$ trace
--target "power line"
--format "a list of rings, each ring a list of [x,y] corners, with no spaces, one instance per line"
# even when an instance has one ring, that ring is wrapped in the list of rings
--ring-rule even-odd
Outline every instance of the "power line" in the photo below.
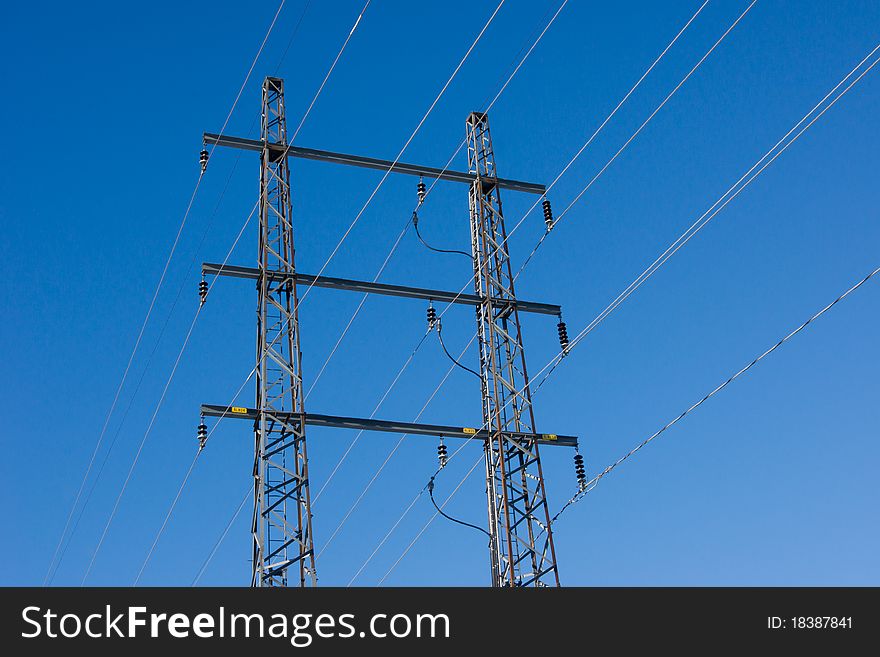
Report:
[[[385,573],[376,586],[381,586],[384,582],[396,568],[431,524],[455,495],[464,483],[483,460],[483,456],[481,454],[474,464],[461,480],[442,504],[422,528],[400,556]]]
[[[140,456],[153,427],[157,416],[163,404],[178,367],[191,337],[203,306],[199,305],[184,339],[148,424],[122,486],[82,579],[81,584],[84,584],[89,574],[115,516],[122,498],[133,473],[139,461]],[[251,211],[229,250],[223,263],[225,265],[235,248],[256,209],[256,204]]]
[[[633,293],[735,198],[807,130],[833,106],[880,61],[880,57],[875,60],[813,118],[803,126],[804,122],[880,48],[880,43],[821,100],[778,142],[769,150],[696,221],[678,238],[611,303],[578,334],[571,343],[570,350],[588,335],[609,315]],[[557,367],[564,354],[560,354],[538,373],[550,368],[544,379]],[[778,150],[780,144],[802,125],[800,130]]]
[[[83,503],[57,559],[54,570],[48,580],[48,585],[52,584],[81,521],[113,450],[121,433],[142,384],[151,365],[187,282],[188,275],[194,268],[198,255],[212,228],[218,212],[241,157],[241,152],[239,152],[229,173],[200,240],[199,244],[196,248],[191,259],[187,274],[182,277],[177,292],[169,310],[166,315],[161,329],[128,402],[95,476]]]
[[[443,511],[441,507],[437,505],[436,501],[433,494],[434,486],[434,478],[430,479],[427,488],[429,495],[432,504],[440,515],[454,523],[471,528],[483,533],[491,540],[491,536],[488,531],[476,525],[454,518]]]
[[[61,548],[74,513],[76,509],[102,443],[110,420],[114,412],[135,356],[138,350],[147,325],[154,309],[157,298],[165,279],[167,272],[201,184],[205,171],[201,169],[194,189],[188,203],[170,250],[144,319],[108,412],[86,470],[75,497],[42,584],[46,585],[51,575],[54,563]],[[276,12],[246,76],[227,115],[220,133],[222,135],[234,111],[256,63],[260,56],[284,4],[282,0]]]
[[[705,61],[749,12],[758,0],[753,0],[721,36],[652,113],[591,181],[588,186],[592,185],[608,168],[681,87]],[[599,133],[627,99],[679,38],[703,9],[705,2],[681,29],[669,44],[632,88],[603,122],[556,177],[547,188],[547,193],[551,190]],[[504,240],[499,244],[496,250],[503,248],[522,225],[534,209],[541,203],[541,199],[537,199],[508,233]],[[474,279],[473,275],[460,290],[459,294],[463,293]],[[448,304],[440,316],[448,310]],[[546,237],[547,231],[542,238]],[[527,260],[531,258],[531,253]]]
[[[575,154],[568,162],[547,188],[548,193],[595,139],[614,116],[668,52],[699,15],[708,3],[706,0],[688,20],[635,83],[594,131]],[[715,44],[712,48],[688,74],[674,90],[641,126],[640,130],[654,117],[659,110],[705,60],[708,56],[751,8],[754,2],[746,10]],[[490,104],[489,109],[495,103],[510,81],[537,44],[537,40],[523,58]],[[504,241],[501,246],[508,240],[540,202],[540,198],[529,208]],[[566,4],[564,1],[539,36],[538,41],[547,31]],[[447,167],[466,142],[464,139],[456,151],[447,163]],[[457,296],[462,294],[466,287],[473,281],[473,277],[462,287]],[[353,582],[375,553],[375,551],[351,581]],[[449,303],[440,314],[440,319],[453,304]],[[428,190],[429,195],[435,183],[436,179]],[[394,529],[403,518],[402,516],[395,524]],[[414,502],[404,512],[405,516],[411,507]],[[522,272],[522,267],[514,279]],[[388,534],[381,543],[388,539]],[[546,232],[541,241],[546,237]],[[627,143],[631,143],[632,137]]]
[[[328,71],[325,75],[318,89],[313,97],[311,102],[303,116],[291,140],[287,150],[289,150],[300,129],[301,129],[309,115],[317,100],[321,94],[330,76],[335,68],[353,35],[370,3],[370,0],[368,0],[363,7],[356,20],[347,37],[343,43]],[[198,457],[198,453],[190,469],[187,473],[178,490],[177,494],[173,500],[171,505],[166,514],[165,518],[144,562],[135,582],[136,585],[154,550],[156,545],[161,537],[167,524],[186,485],[193,467]],[[228,258],[241,236],[244,230],[257,208],[258,204],[257,202],[252,210],[245,223],[238,235],[223,264],[225,265]],[[241,391],[256,371],[256,366],[255,366],[240,387],[235,396],[236,400]],[[294,30],[294,32],[288,45],[288,49],[299,27],[309,5],[307,4]],[[190,328],[190,335],[198,318],[202,306],[200,305],[192,324]],[[178,356],[178,362],[186,347],[186,343],[189,338],[189,333]],[[128,482],[128,477],[123,486],[123,490],[117,499],[117,505]],[[116,510],[115,506],[113,512],[107,526],[104,531],[105,534]],[[132,470],[136,464],[140,454],[140,448],[132,466]],[[216,423],[208,434],[206,440],[207,440],[216,428],[217,424]],[[215,279],[208,289],[208,294],[216,281]],[[225,413],[218,418],[218,423],[225,417]],[[249,76],[254,67],[252,66],[247,76]],[[97,553],[97,548],[95,554],[92,559],[94,562],[94,557]],[[173,369],[171,377],[175,374]],[[280,67],[281,62],[280,61],[277,68]],[[141,450],[143,446],[143,441],[141,444]],[[286,156],[287,151],[285,151],[284,156]],[[236,159],[236,164],[238,161],[238,156]],[[131,474],[131,471],[129,471],[129,478]],[[147,439],[145,434],[144,441]],[[102,535],[101,542],[104,540]],[[100,547],[100,541],[99,543],[98,550]],[[275,17],[277,20],[277,12]],[[224,122],[224,130],[226,126]],[[176,363],[174,368],[176,371]],[[152,422],[151,420],[150,426],[152,426]],[[265,39],[263,44],[265,46]],[[170,377],[168,382],[170,384]],[[161,406],[161,399],[159,405]],[[156,410],[158,412],[158,406]]]
[[[829,109],[859,81],[868,73],[880,60],[880,59],[876,60],[864,71],[855,79],[827,106],[795,135],[795,137],[784,146],[783,149],[778,152],[762,167],[736,192],[736,194],[723,203],[718,209],[715,214],[725,207],[728,202],[740,192],[771,163],[792,143],[810,127]],[[880,47],[880,43],[874,50],[873,50],[849,73],[830,92],[813,108],[807,114],[807,115],[792,128],[780,142],[779,142],[764,156],[751,168],[747,174],[736,183],[734,187],[740,182],[762,162],[766,159],[769,154],[772,153],[775,148],[799,126],[803,124],[812,113],[829,97],[852,76],[854,72],[858,70]],[[595,319],[571,343],[565,353],[561,352],[547,363],[542,369],[537,372],[536,377],[542,374],[546,371],[546,373],[532,392],[534,396],[540,389],[561,361],[566,354],[570,352],[589,331],[588,330],[592,330],[598,324]],[[715,208],[721,200],[721,199],[711,207]],[[603,319],[607,314],[599,316]],[[395,524],[395,528],[399,524],[400,520]],[[721,197],[723,199],[727,194],[727,193]],[[455,454],[449,459],[451,461]],[[387,535],[383,541],[387,540]],[[620,301],[621,304],[625,298]],[[521,389],[519,393],[523,392]],[[481,428],[485,428],[485,424],[484,426]]]
[[[427,490],[427,486],[420,489],[403,512],[377,545],[364,562],[348,582],[347,587],[350,587],[387,541],[401,523],[407,516],[423,493]],[[448,458],[447,463],[452,461],[465,447],[467,443],[463,442]],[[434,480],[440,472],[446,466],[442,466],[437,468],[431,476],[429,480]]]
[[[587,482],[585,489],[574,496],[562,507],[552,519],[551,523],[555,522],[565,510],[582,499],[589,492],[595,488],[599,481],[647,445],[690,414],[703,404],[750,370],[761,361],[779,348],[865,284],[880,272],[880,267],[878,267],[804,322],[727,379],[635,447],[614,462],[593,478]]]
[[[353,512],[378,478],[386,466],[405,440],[408,434],[403,434],[376,471],[373,476],[352,504],[317,555],[320,556],[327,549]],[[440,382],[426,401],[416,416],[413,421],[417,422],[421,417],[427,408],[444,384],[455,368],[453,364],[446,372]],[[476,338],[475,335],[466,345],[459,357],[464,354]]]
[[[464,365],[449,352],[442,338],[442,325],[438,319],[437,324],[437,332],[438,340],[443,351],[448,358],[453,364],[477,377],[479,381],[482,380],[480,374],[472,369]]]
[[[221,534],[215,542],[213,546],[198,572],[190,585],[195,586],[201,578],[235,521],[240,514],[251,493],[251,489],[249,487],[240,503]]]
[[[389,176],[395,166],[418,133],[462,67],[493,21],[506,0],[501,0],[491,15],[429,107],[407,140],[366,201],[316,274],[316,279],[322,275],[329,264],[341,247]],[[301,304],[305,299],[314,285],[313,281],[300,298],[298,303]]]
[[[486,111],[490,110],[554,22],[569,0],[564,0],[516,65],[490,103]],[[360,312],[369,295],[365,293],[361,300],[319,371],[306,396],[308,398]],[[410,222],[407,221],[372,282],[377,282],[396,251],[403,237],[409,228]],[[360,431],[353,440],[333,469],[329,478],[324,484],[316,497],[315,502],[330,482],[349,453],[364,432]],[[430,194],[439,179],[435,178],[425,194],[420,196],[417,204],[413,211],[414,218],[418,210]],[[467,140],[463,140],[447,161],[441,171],[441,175],[447,170]],[[417,345],[416,350],[420,347],[426,336],[423,336]],[[526,50],[525,45],[517,56]]]
[[[425,332],[412,351],[374,408],[369,417],[370,419],[374,418],[376,414],[391,392],[420,349],[429,333]],[[319,498],[330,483],[350,452],[357,443],[364,431],[360,430],[356,435],[336,464],[315,497],[313,504],[317,504]]]

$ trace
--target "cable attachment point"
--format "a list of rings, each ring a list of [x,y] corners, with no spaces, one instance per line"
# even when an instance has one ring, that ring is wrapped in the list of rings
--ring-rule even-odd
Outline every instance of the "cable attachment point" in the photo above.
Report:
[[[426,186],[421,176],[417,185],[418,204],[421,205],[424,201],[426,197]]]
[[[208,436],[208,432],[206,424],[204,422],[204,416],[202,416],[197,431],[197,436],[199,443],[199,452],[203,449],[206,443]]]
[[[447,446],[441,440],[437,448],[439,465],[440,469],[444,468],[448,461],[447,450]]]
[[[206,301],[207,296],[209,288],[208,284],[203,277],[199,284],[198,289],[199,296],[200,300],[200,306],[204,305]]]
[[[542,202],[542,208],[547,231],[553,230],[554,222],[550,201],[545,197]]]
[[[433,303],[429,303],[429,306],[427,310],[427,319],[428,331],[433,330],[436,326],[439,331],[439,322]]]
[[[583,457],[577,452],[574,457],[575,469],[579,492],[584,492],[586,488],[587,482],[585,472]]]
[[[205,173],[207,167],[209,156],[207,149],[203,148],[200,153],[199,160],[201,169],[201,173]]]
[[[569,346],[569,336],[568,338],[566,323],[560,318],[557,327],[558,334],[560,346],[563,353],[563,355],[567,355]]]

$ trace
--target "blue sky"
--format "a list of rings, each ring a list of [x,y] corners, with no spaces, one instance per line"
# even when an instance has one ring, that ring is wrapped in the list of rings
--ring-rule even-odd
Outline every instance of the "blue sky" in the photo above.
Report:
[[[3,152],[0,162],[0,314],[2,423],[0,584],[41,583],[197,176],[202,132],[219,130],[278,3],[8,4],[0,11]],[[880,584],[876,473],[880,460],[876,330],[880,292],[872,282],[617,471],[559,520],[556,536],[561,579],[567,585],[733,585]],[[880,263],[876,173],[880,164],[880,73],[875,69],[565,360],[534,400],[540,430],[580,435],[588,473],[594,474],[679,413]],[[520,297],[562,304],[571,334],[580,330],[880,41],[880,5],[873,1],[759,3],[556,228],[519,282]],[[572,0],[493,109],[490,115],[500,175],[549,183],[699,6],[696,1],[601,3]],[[496,4],[480,2],[406,3],[375,1],[297,139],[300,145],[393,159]],[[196,448],[199,403],[226,403],[252,367],[255,297],[248,282],[222,279],[212,292],[87,583],[131,585]],[[79,584],[198,303],[194,262],[222,260],[257,197],[257,156],[218,151],[212,159],[107,437],[119,436],[53,583]],[[215,432],[142,579],[147,584],[189,584],[250,483],[252,436],[246,423],[223,422]],[[310,411],[367,416],[424,331],[424,303],[372,297],[308,401]],[[314,2],[279,66],[305,2],[288,0],[227,130],[254,138],[261,79],[276,70],[286,81],[289,120],[298,122],[361,7],[361,2]],[[556,4],[509,0],[405,154],[404,159],[441,167],[464,136],[464,118],[494,95],[518,53]],[[743,10],[745,1],[713,0],[549,196],[563,208]],[[319,561],[320,583],[345,586],[435,468],[435,440],[409,438]],[[383,174],[298,160],[292,164],[298,268],[317,272]],[[387,579],[391,585],[484,585],[488,579],[483,535],[438,518]],[[415,179],[391,176],[325,273],[371,280],[414,205]],[[399,437],[366,433],[314,509],[314,536],[319,550]],[[357,303],[359,296],[314,289],[301,308],[305,378],[310,383]],[[382,281],[458,290],[471,274],[464,258],[429,253],[409,234]],[[420,351],[378,416],[411,421],[449,365],[433,337]],[[468,248],[467,188],[440,184],[419,216],[425,237],[446,248]],[[479,418],[479,392],[470,373],[455,371],[422,418],[428,422],[473,424]],[[233,527],[200,582],[247,585],[250,551],[247,510]],[[423,497],[355,583],[376,585],[434,511]],[[342,430],[316,429],[308,435],[313,487],[320,487],[354,435]],[[541,368],[557,350],[555,320],[534,315],[523,324],[530,369]],[[570,452],[547,449],[543,459],[552,509],[575,490]],[[479,467],[447,509],[456,516],[482,525],[486,514]],[[444,337],[456,353],[474,332],[472,311],[458,307],[444,317]],[[536,211],[510,242],[517,264],[542,234],[544,222]],[[444,498],[480,454],[469,445],[436,482]],[[230,261],[250,266],[256,257],[256,233],[250,226]],[[507,192],[503,205],[509,222],[518,221],[533,198]]]

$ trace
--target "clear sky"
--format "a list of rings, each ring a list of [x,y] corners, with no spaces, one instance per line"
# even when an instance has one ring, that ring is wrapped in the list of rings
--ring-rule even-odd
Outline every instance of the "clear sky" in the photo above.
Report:
[[[0,161],[0,389],[4,406],[0,468],[0,584],[41,583],[195,182],[202,132],[219,130],[276,8],[274,2],[6,3],[0,11],[2,157]],[[880,584],[878,344],[880,289],[872,282],[618,470],[562,517],[555,530],[561,579],[567,585],[733,585]],[[567,358],[534,400],[540,431],[579,434],[589,475],[601,470],[880,264],[877,172],[880,168],[880,68],[874,70]],[[520,297],[560,304],[574,336],[880,41],[880,4],[873,1],[792,2],[761,0],[562,221],[518,282]],[[572,0],[490,113],[498,167],[502,176],[550,182],[698,7],[698,1],[612,3]],[[469,0],[417,3],[374,1],[297,140],[299,145],[393,159],[496,4]],[[53,583],[79,584],[197,306],[197,262],[222,260],[257,197],[258,156],[226,150],[214,154],[98,459],[118,436]],[[87,583],[131,585],[197,447],[198,405],[229,402],[253,365],[255,295],[251,282],[224,279],[213,289]],[[253,435],[247,423],[226,421],[214,433],[140,583],[189,585],[250,483]],[[425,303],[371,297],[307,402],[310,411],[367,417],[423,332]],[[359,11],[360,1],[313,2],[291,43],[305,1],[288,0],[226,131],[255,138],[261,79],[275,71],[285,79],[290,122],[298,122]],[[405,154],[404,159],[441,167],[461,141],[468,112],[483,108],[555,3],[509,0]],[[745,0],[713,0],[549,196],[563,209],[744,9]],[[436,467],[435,439],[409,437],[319,560],[320,584],[345,586]],[[298,269],[316,273],[383,174],[295,160],[292,173]],[[488,580],[484,535],[441,519],[435,521],[385,581],[393,585],[484,585]],[[327,274],[371,280],[415,203],[415,179],[393,175],[327,268]],[[400,437],[366,433],[314,507],[314,537],[319,550]],[[360,297],[316,288],[300,308],[306,385],[310,385]],[[458,290],[471,274],[464,257],[430,253],[408,234],[382,281]],[[410,422],[450,365],[432,335],[377,415]],[[420,212],[424,235],[441,247],[468,249],[467,188],[444,182]],[[203,584],[247,585],[250,573],[250,511],[245,508],[203,576]],[[472,375],[457,369],[423,414],[428,423],[479,424],[479,392]],[[355,583],[376,585],[434,511],[424,495]],[[313,492],[320,488],[354,435],[346,430],[315,429],[308,434]],[[526,317],[523,332],[531,370],[540,369],[558,349],[553,317]],[[543,461],[553,510],[576,488],[570,451],[546,448]],[[455,516],[479,525],[486,521],[480,466],[447,508]],[[444,316],[444,337],[457,354],[475,330],[472,310],[457,307]],[[444,499],[480,455],[477,444],[467,446],[436,482]],[[517,265],[543,232],[543,218],[535,211],[510,243]],[[247,266],[256,260],[256,232],[251,224],[230,261]],[[518,221],[534,197],[505,193],[507,221]],[[463,359],[475,367],[474,348]]]

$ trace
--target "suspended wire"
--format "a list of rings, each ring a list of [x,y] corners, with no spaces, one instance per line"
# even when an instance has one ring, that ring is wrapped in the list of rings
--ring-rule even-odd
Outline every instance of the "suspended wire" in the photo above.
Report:
[[[437,328],[437,333],[438,339],[443,351],[452,363],[462,369],[476,376],[478,380],[482,381],[482,378],[480,374],[474,370],[464,365],[449,352],[442,338],[442,325],[438,319]],[[473,340],[468,344],[472,344]]]
[[[357,507],[366,495],[404,441],[409,435],[403,433],[399,440],[376,471],[370,480],[344,515],[322,548],[318,553],[318,558],[327,549],[353,512]],[[440,382],[426,401],[412,422],[418,422],[425,411],[451,374],[455,367],[453,364],[446,372]],[[459,357],[463,356],[476,337],[475,335],[465,347]]]
[[[187,282],[188,274],[181,278],[176,295],[166,316],[164,322],[130,398],[99,467],[93,479],[76,519],[71,527],[67,540],[63,545],[53,571],[48,580],[50,586],[62,563],[72,539],[75,535],[112,452],[115,446],[143,382],[161,343]],[[194,252],[188,268],[188,273],[194,269],[198,255],[208,235],[212,230],[217,214],[241,157],[240,150],[235,159],[197,247]]]
[[[356,320],[369,295],[368,293],[363,295],[359,303],[334,345],[311,384],[305,396],[304,401],[308,399],[332,359],[336,353],[355,320]],[[408,223],[398,235],[393,245],[376,274],[373,278],[371,282],[376,283],[384,272],[409,228]],[[416,348],[416,352],[425,338],[423,337]]]
[[[143,321],[107,414],[97,441],[91,455],[84,475],[67,516],[64,526],[43,581],[44,587],[52,576],[53,566],[58,555],[92,469],[123,388],[138,350],[172,260],[201,184],[205,171],[201,168],[194,188],[184,213]],[[272,31],[284,4],[282,0],[275,14],[263,40],[227,115],[220,132],[223,134],[235,109],[243,91]]]
[[[624,455],[618,459],[589,481],[585,489],[574,496],[551,518],[551,527],[567,508],[579,501],[599,483],[608,474],[666,431],[682,420],[706,402],[750,370],[761,361],[775,351],[865,284],[880,272],[880,267],[878,267],[796,328],[707,394]]]
[[[473,465],[434,514],[422,528],[400,556],[385,573],[376,586],[381,586],[404,558],[436,518],[455,495],[461,487],[470,476],[483,459],[481,454]]]
[[[472,260],[472,254],[459,250],[453,249],[444,249],[433,246],[426,241],[421,234],[418,224],[419,218],[417,212],[414,211],[412,215],[412,224],[415,230],[416,235],[419,241],[428,249],[435,252],[443,254],[458,254]]]
[[[192,582],[191,587],[195,586],[201,578],[214,557],[221,544],[226,537],[230,529],[240,514],[244,506],[251,494],[251,490],[249,487],[240,503],[221,534],[215,542],[213,546],[198,572]]]
[[[429,333],[426,331],[416,345],[389,385],[369,416],[369,419],[373,419],[392,391],[403,374],[409,366],[424,343]],[[363,429],[358,432],[336,464],[316,495],[312,502],[314,506],[332,480],[348,455],[358,442],[364,431]]]
[[[323,274],[326,268],[338,252],[342,245],[355,227],[411,143],[420,131],[422,127],[456,76],[499,12],[505,1],[501,0],[491,15],[429,107],[407,140],[366,201],[327,258],[316,275],[315,281]],[[314,280],[299,299],[298,304],[301,304],[314,286]]]
[[[347,587],[351,587],[354,582],[368,565],[401,523],[407,516],[423,493],[427,490],[427,485],[421,489],[417,493],[395,523],[391,527],[364,562],[348,582]],[[462,441],[461,445],[447,458],[447,463],[452,461],[467,445],[469,441]],[[434,480],[443,468],[438,467],[430,477]]]
[[[359,24],[364,14],[370,3],[370,0],[368,0],[365,4],[358,16],[346,39],[343,43],[328,71],[325,75],[311,102],[299,123],[295,132],[287,148],[283,154],[282,158],[287,156],[287,153],[293,144],[294,140],[303,126],[311,111],[322,92],[329,78],[340,59],[351,38]],[[143,565],[135,583],[136,584],[148,562],[156,545],[161,537],[168,522],[185,487],[189,477],[189,473],[187,473],[169,509],[151,548]],[[244,387],[253,376],[255,373],[258,366],[256,364],[245,380],[241,385],[235,396],[236,400]],[[294,30],[294,34],[288,44],[288,48],[298,30],[306,11],[309,5],[307,4]],[[227,413],[224,411],[217,420],[209,433],[208,433],[207,437],[208,439],[219,424],[225,417]],[[279,334],[269,346],[271,347],[280,336],[281,332]],[[254,208],[251,212],[251,217],[258,206],[259,202],[254,207]],[[276,72],[282,63],[280,61],[277,68],[276,66]],[[200,312],[196,312],[196,319],[197,319]],[[241,237],[241,232],[235,242]],[[223,265],[227,264],[225,259]],[[250,215],[247,220],[250,221]],[[200,305],[199,311],[202,309]],[[243,233],[244,228],[243,226],[242,231]],[[285,50],[285,56],[287,51]],[[106,527],[105,529],[105,535],[106,533]],[[191,326],[190,333],[192,330]],[[194,459],[193,466],[195,463]],[[211,285],[213,285],[216,280]],[[103,541],[103,536],[101,540]],[[143,446],[143,442],[141,446]],[[283,55],[282,60],[283,62]],[[114,512],[115,514],[115,507]],[[112,514],[111,519],[112,521]],[[100,549],[100,542],[99,547]],[[93,560],[94,562],[94,555]]]
[[[122,486],[101,535],[82,580],[80,584],[84,584],[89,575],[109,529],[114,519],[120,503],[146,443],[159,412],[163,404],[178,367],[187,347],[202,309],[204,305],[200,304],[193,318],[153,412]],[[256,204],[249,214],[231,247],[227,253],[221,266],[225,266],[256,210]],[[216,282],[216,277],[211,284],[211,289]]]
[[[367,0],[359,14],[347,37],[343,43],[330,67],[324,77],[319,87],[306,111],[300,121],[290,140],[290,145],[292,145],[310,114],[321,94],[327,82],[335,69],[357,28],[371,2]],[[283,157],[286,157],[290,147],[289,145]]]
[[[188,482],[195,465],[205,446],[216,429],[220,420],[226,417],[229,411],[228,407],[223,412],[207,434],[202,445],[196,454],[180,485],[149,550],[144,560],[137,576],[134,582],[133,587],[137,585],[145,569],[148,564],[157,545],[163,534],[181,496]],[[256,372],[256,368],[254,368],[233,396],[229,406],[234,406],[244,388]]]
[[[436,510],[440,515],[449,520],[460,525],[474,529],[483,533],[491,540],[491,536],[488,531],[476,525],[454,518],[443,511],[441,507],[438,506],[433,495],[434,483],[434,478],[432,477],[429,481],[427,488],[429,495],[431,501]]]
[[[517,64],[486,109],[487,113],[491,109],[551,26],[567,3],[568,0],[564,0],[560,6]],[[323,373],[360,312],[369,294],[365,294],[337,340],[331,352],[325,360],[316,378],[311,385],[306,397],[311,393]],[[379,271],[372,281],[377,282],[388,263],[395,253],[410,224],[409,220],[403,228]],[[419,202],[412,212],[415,214],[430,194],[439,178],[435,178],[425,194],[419,198]],[[342,458],[334,467],[331,477],[336,473],[341,464],[359,438],[362,432],[360,432],[350,444]],[[463,141],[448,160],[440,172],[440,176],[447,171],[465,142]],[[329,482],[329,479],[322,488],[321,493]],[[525,45],[520,52],[525,51]]]
[[[607,169],[610,165],[616,159],[681,87],[700,67],[711,54],[750,11],[757,0],[753,0],[691,70],[687,74],[621,148],[590,182],[588,186],[593,184]],[[546,189],[545,196],[558,182],[632,93],[638,87],[648,74],[684,32],[702,10],[706,3],[704,3],[678,33],[618,105],[556,177]],[[538,198],[524,214],[495,249],[488,255],[491,257],[506,245],[542,200]],[[457,294],[462,294],[475,278],[473,274]],[[441,314],[445,313],[453,302],[449,302]],[[568,209],[556,219],[557,223]]]
[[[859,75],[855,78],[813,118],[807,123],[786,143],[770,157],[780,144],[810,117],[827,98],[851,77],[873,53],[880,49],[879,43],[870,54],[851,71],[778,142],[763,156],[694,223],[676,240],[611,303],[578,334],[571,343],[569,351],[587,336],[680,249],[686,244],[752,182],[790,146],[835,104],[879,62],[880,58],[876,59]],[[539,372],[536,376],[549,369],[539,385],[540,387],[562,360],[560,354]],[[750,174],[752,175],[741,186],[737,187]]]
[[[283,52],[273,73],[273,77],[277,75],[297,35],[309,8],[310,8],[312,0],[307,0],[305,4],[298,20],[292,32],[284,51]]]
[[[688,20],[659,55],[655,59],[642,75],[595,130],[565,166],[547,188],[548,193],[595,139],[650,73],[700,14],[708,3],[706,0]],[[563,1],[551,19],[544,28],[538,38],[532,45],[510,75],[488,107],[486,111],[490,110],[528,57],[543,37],[567,3]],[[541,201],[539,198],[527,211],[499,247],[500,249]],[[448,303],[440,314],[441,318],[473,280],[473,275],[470,280],[461,288],[452,302]],[[448,161],[443,170],[445,171],[466,143],[466,138],[460,144]],[[379,550],[378,546],[351,581],[353,582],[374,555]],[[436,178],[427,191],[426,197],[430,194],[436,184]],[[392,532],[404,517],[402,515],[392,528]],[[385,542],[391,533],[390,531],[379,545]],[[405,516],[414,503],[415,499],[404,513]],[[543,241],[549,231],[540,239]],[[737,23],[742,17],[737,18]],[[692,75],[693,69],[688,75]],[[680,88],[680,83],[676,89]],[[751,7],[750,5],[746,13]]]
[[[514,68],[488,105],[484,111],[486,113],[490,112],[503,93],[558,17],[568,3],[568,0],[563,0],[555,12]],[[441,175],[446,172],[455,158],[467,142],[467,137],[461,141],[444,166],[441,170]],[[428,188],[423,199],[421,199],[415,210],[416,211],[420,208],[424,201],[429,196],[440,179],[439,175],[433,179],[431,184]]]
[[[874,67],[880,60],[880,59],[874,61],[871,65],[856,78],[827,106],[815,117],[795,135],[795,137],[790,141],[778,152],[762,167],[732,196],[718,208],[718,212],[737,195],[756,177],[774,161],[779,155],[808,129],[832,106],[844,95]],[[829,97],[848,79],[880,48],[880,43],[879,45],[873,50],[837,85],[800,121],[787,134],[775,147],[768,152],[768,155],[789,135],[800,125]],[[534,378],[536,378],[546,371],[546,373],[532,392],[533,397],[540,389],[562,360],[564,354],[561,353],[556,356],[536,374]],[[570,345],[570,346],[566,353],[567,353],[576,346],[585,335],[596,325],[596,320],[581,332]],[[764,155],[756,164],[743,178],[747,176],[749,172],[753,171],[768,156]],[[399,524],[399,520],[395,525],[395,528]],[[453,453],[453,457],[450,457],[450,462],[455,455]],[[509,400],[505,407],[509,405]],[[485,428],[485,423],[482,428]],[[523,392],[521,389],[519,393]]]
[[[133,586],[137,586],[146,568],[176,506],[186,485],[187,484],[202,450],[200,448],[196,453],[179,487],[170,507],[154,540],[151,545],[147,554],[133,582]]]

